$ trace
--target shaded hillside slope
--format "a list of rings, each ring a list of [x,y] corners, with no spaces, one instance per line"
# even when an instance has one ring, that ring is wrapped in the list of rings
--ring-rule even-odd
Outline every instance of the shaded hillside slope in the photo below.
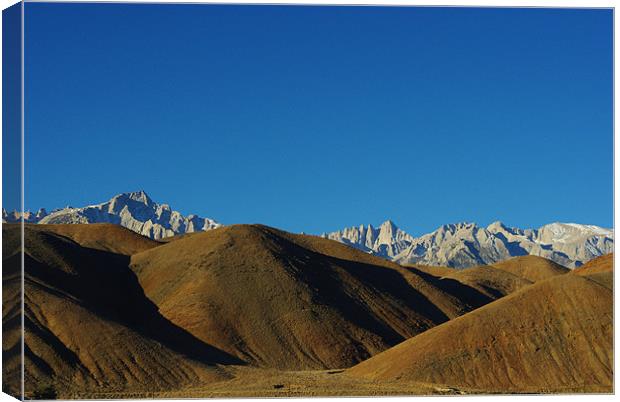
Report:
[[[443,324],[398,345],[348,370],[348,374],[381,381],[395,380],[442,384],[447,386],[484,392],[612,392],[613,368],[613,297],[611,289],[585,277],[574,275],[560,275],[534,284],[474,311]]]
[[[457,269],[443,266],[434,266],[418,264],[402,264],[402,266],[416,269],[425,273],[430,274],[437,277],[441,277],[445,275],[449,275],[457,271]]]
[[[399,272],[411,286],[418,290],[434,304],[436,305],[451,319],[473,309],[488,303],[494,299],[464,283],[460,283],[450,279],[439,281],[437,277],[430,276],[417,266],[404,267],[399,264],[380,257],[361,252],[356,249],[338,242],[315,236],[293,234],[272,228],[267,228],[274,233],[298,245],[314,252],[339,259],[390,268]]]
[[[460,270],[448,267],[436,266],[415,265],[411,264],[401,265],[383,258],[360,252],[352,247],[344,245],[338,242],[330,241],[314,236],[298,235],[285,232],[277,231],[281,235],[307,248],[327,255],[354,261],[363,261],[370,264],[388,267],[395,269],[402,273],[410,285],[418,289],[439,306],[444,306],[443,309],[450,318],[454,318],[466,312],[495,300],[497,296],[491,292],[486,291],[476,283],[469,283],[452,278],[452,275],[457,275]]]
[[[26,395],[47,384],[53,384],[62,398],[83,394],[89,390],[153,390],[174,389],[227,378],[213,364],[239,361],[204,343],[172,324],[158,313],[156,307],[146,298],[133,273],[127,266],[130,259],[126,256],[82,247],[68,238],[37,228],[25,227],[25,389]],[[18,225],[3,225],[3,380],[4,390],[14,395],[19,393],[20,316],[19,312],[20,266],[19,240],[20,232]]]
[[[467,285],[494,299],[500,298],[507,295],[515,292],[523,288],[532,284],[533,282],[509,272],[486,266],[477,267],[460,270],[455,270],[441,278],[450,278],[458,281],[463,284]]]
[[[255,365],[284,369],[315,369],[348,367],[425,330],[485,303],[491,299],[470,288],[460,285],[444,289],[424,279],[421,272],[403,267],[332,241],[313,236],[295,235],[259,225],[234,225],[188,236],[132,256],[131,263],[147,296],[157,305],[164,316],[202,340]]]
[[[505,296],[521,289],[535,282],[570,272],[570,270],[542,257],[534,256],[521,256],[491,265],[460,269],[456,269],[441,267],[427,267],[428,271],[439,274],[442,280],[451,279],[456,280],[465,285],[469,286],[494,299]]]

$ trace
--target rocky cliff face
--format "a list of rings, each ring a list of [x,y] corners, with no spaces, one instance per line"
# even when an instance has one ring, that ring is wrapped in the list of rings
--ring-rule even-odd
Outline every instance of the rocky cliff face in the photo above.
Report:
[[[513,257],[524,255],[536,255],[550,259],[562,265],[572,268],[579,266],[593,258],[613,251],[613,230],[601,228],[596,226],[561,223],[553,223],[537,229],[510,228],[498,221],[485,228],[472,223],[463,223],[443,225],[435,231],[416,238],[396,227],[392,222],[388,221],[381,225],[379,229],[374,229],[371,225],[350,228],[340,231],[322,235],[322,237],[333,239],[374,254],[380,255],[401,263],[448,266],[458,268],[462,268],[493,263]]]
[[[394,258],[401,253],[410,245],[414,238],[400,229],[392,222],[388,220],[376,228],[371,225],[347,228],[341,231],[322,235],[322,237],[348,244],[364,251],[384,257],[390,258]]]

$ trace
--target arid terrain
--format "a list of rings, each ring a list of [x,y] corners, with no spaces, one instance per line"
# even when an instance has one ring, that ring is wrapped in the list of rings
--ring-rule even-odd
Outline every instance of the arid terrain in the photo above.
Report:
[[[114,224],[34,224],[25,226],[25,396],[38,395],[43,388],[53,389],[58,398],[217,397],[238,396],[405,395],[409,394],[613,392],[613,254],[598,257],[574,271],[538,256],[518,257],[490,265],[465,269],[399,264],[319,236],[292,234],[262,225],[233,225],[156,241]],[[20,392],[20,225],[3,224],[3,391],[18,396]]]

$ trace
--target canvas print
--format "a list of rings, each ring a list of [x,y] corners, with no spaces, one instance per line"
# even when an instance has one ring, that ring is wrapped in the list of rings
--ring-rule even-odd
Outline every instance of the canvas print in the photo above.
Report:
[[[3,10],[3,58],[2,391],[19,399],[99,399],[514,394],[613,393],[613,9],[561,8],[253,5],[24,2]]]

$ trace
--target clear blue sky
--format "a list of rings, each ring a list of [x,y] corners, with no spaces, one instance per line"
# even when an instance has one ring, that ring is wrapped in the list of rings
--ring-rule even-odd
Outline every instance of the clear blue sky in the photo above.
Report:
[[[472,221],[485,225],[497,219],[519,227],[536,227],[555,220],[613,226],[612,10],[236,6],[180,5],[57,4],[26,3],[26,208],[77,206],[104,201],[121,192],[145,189],[157,202],[165,202],[184,213],[197,213],[226,223],[263,223],[288,230],[315,233],[363,223],[377,224],[389,218],[414,235],[430,231],[445,223]]]

